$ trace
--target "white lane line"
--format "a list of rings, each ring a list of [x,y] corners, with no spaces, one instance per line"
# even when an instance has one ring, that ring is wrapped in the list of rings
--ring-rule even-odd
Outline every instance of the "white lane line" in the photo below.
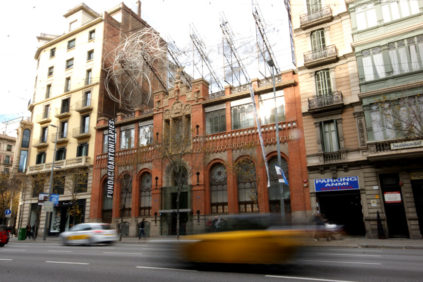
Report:
[[[13,259],[4,259],[0,258],[0,261],[13,261]]]
[[[367,262],[349,261],[340,261],[322,260],[301,260],[299,261],[308,262],[312,262],[329,263],[347,264],[355,264],[372,265],[381,265],[381,263],[375,262]]]
[[[344,253],[346,254],[340,253],[326,253],[322,252],[320,253],[316,253],[320,255],[337,256],[341,256],[358,257],[382,257],[382,255],[370,254],[352,254]]]
[[[138,255],[143,256],[143,254],[139,253],[135,253],[119,252],[102,252],[105,254],[120,255]]]
[[[345,280],[341,280],[323,279],[317,278],[303,277],[287,276],[269,275],[265,275],[265,277],[272,278],[289,279],[305,280],[312,281],[316,281],[333,282],[353,282],[355,281]]]
[[[81,262],[74,262],[58,261],[45,261],[46,263],[61,264],[66,264],[81,265],[89,265],[89,263]]]
[[[145,266],[136,266],[137,269],[145,269],[158,270],[162,270],[179,271],[197,271],[195,270],[180,269],[174,268],[159,267]]]
[[[51,252],[66,253],[70,253],[73,251],[67,250],[47,250],[47,252]]]

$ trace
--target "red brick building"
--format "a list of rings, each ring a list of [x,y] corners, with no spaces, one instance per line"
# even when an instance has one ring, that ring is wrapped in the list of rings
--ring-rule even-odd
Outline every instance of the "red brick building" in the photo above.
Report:
[[[181,215],[180,234],[193,232],[201,228],[210,217],[219,214],[257,213],[280,212],[280,197],[277,177],[274,168],[277,158],[274,111],[275,102],[271,78],[253,81],[256,103],[261,122],[266,156],[269,166],[271,188],[267,188],[267,178],[248,86],[226,87],[224,92],[209,93],[209,84],[203,79],[194,80],[190,87],[177,80],[173,89],[154,93],[154,108],[140,109],[130,115],[118,113],[116,119],[116,140],[114,194],[113,199],[106,198],[107,167],[108,117],[99,117],[97,124],[95,154],[90,212],[90,221],[124,222],[122,231],[130,236],[136,235],[138,222],[144,218],[149,222],[147,231],[151,236],[172,235],[176,230],[176,187],[179,180],[183,182],[179,204]],[[294,218],[300,218],[309,214],[311,210],[303,133],[303,126],[297,76],[294,71],[283,72],[276,79],[276,101],[280,125],[280,148],[283,167],[289,182],[289,189],[285,185],[285,210]],[[188,151],[181,159],[182,177],[177,179],[168,160],[160,152],[160,145],[164,139],[171,140],[179,134],[189,138]]]

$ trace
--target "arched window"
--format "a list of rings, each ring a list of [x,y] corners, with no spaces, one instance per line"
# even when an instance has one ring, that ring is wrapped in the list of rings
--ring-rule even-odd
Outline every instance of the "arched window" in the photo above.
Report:
[[[228,207],[227,184],[227,175],[225,166],[222,164],[214,164],[210,170],[210,188],[211,210],[211,214],[219,214],[228,212]]]
[[[238,193],[239,211],[240,213],[251,212],[258,212],[258,200],[256,180],[255,165],[250,159],[244,159],[236,163],[237,184],[238,186]]]
[[[269,206],[270,212],[280,213],[280,184],[278,180],[278,177],[276,173],[275,167],[278,163],[276,155],[268,161],[270,178],[270,183],[271,185],[268,191],[269,202]],[[285,214],[290,212],[289,186],[283,184],[284,196],[284,200]],[[284,172],[286,178],[289,184],[288,165],[286,160],[282,158],[281,161],[281,167]]]
[[[23,129],[22,140],[21,147],[24,148],[28,148],[29,146],[30,135],[30,131],[29,129],[25,129],[24,131]]]
[[[151,215],[151,205],[152,201],[151,197],[152,183],[152,177],[150,173],[144,173],[141,175],[139,187],[140,201],[140,208],[139,215],[142,216],[147,216]]]
[[[108,198],[107,195],[107,179],[105,179],[103,183],[102,192],[102,221],[105,222],[110,223],[112,219],[112,218],[113,198]]]
[[[120,183],[120,205],[121,217],[130,217],[131,213],[132,201],[132,177],[128,174],[126,174],[121,178]]]

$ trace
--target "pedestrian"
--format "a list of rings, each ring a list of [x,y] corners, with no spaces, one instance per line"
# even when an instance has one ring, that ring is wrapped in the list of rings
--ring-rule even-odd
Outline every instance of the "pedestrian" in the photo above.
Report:
[[[28,224],[26,227],[26,232],[27,234],[26,235],[29,240],[32,236],[31,230],[31,226]]]
[[[138,237],[140,240],[142,236],[143,237],[145,238],[145,219],[143,218],[141,222],[140,221],[138,228],[139,226],[139,230]]]
[[[32,235],[32,239],[35,240],[37,236],[37,229],[35,224],[34,224],[31,229],[32,229],[32,233],[31,231]]]

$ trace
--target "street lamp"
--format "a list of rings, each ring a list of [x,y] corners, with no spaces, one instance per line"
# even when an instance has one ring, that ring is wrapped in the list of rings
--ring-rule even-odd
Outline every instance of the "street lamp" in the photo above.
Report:
[[[56,128],[56,132],[54,146],[53,158],[52,163],[50,176],[49,187],[48,199],[50,200],[50,195],[52,194],[53,178],[54,168],[55,164],[56,152],[56,148],[58,136],[58,129],[56,125],[50,124],[49,126]],[[43,240],[46,240],[47,232],[47,228],[49,217],[49,213],[50,212],[46,211],[46,216],[45,223],[44,227]]]
[[[274,68],[275,70],[275,65],[272,59],[271,59],[267,61],[267,63],[271,70],[273,86],[274,101],[275,107],[275,120],[276,130],[277,152],[277,158],[278,166],[282,169],[281,163],[282,165],[280,150],[279,130],[278,109],[276,99],[275,79]],[[280,189],[280,205],[281,215],[283,219],[285,217],[284,196],[284,188],[283,186],[284,184],[278,181]]]

